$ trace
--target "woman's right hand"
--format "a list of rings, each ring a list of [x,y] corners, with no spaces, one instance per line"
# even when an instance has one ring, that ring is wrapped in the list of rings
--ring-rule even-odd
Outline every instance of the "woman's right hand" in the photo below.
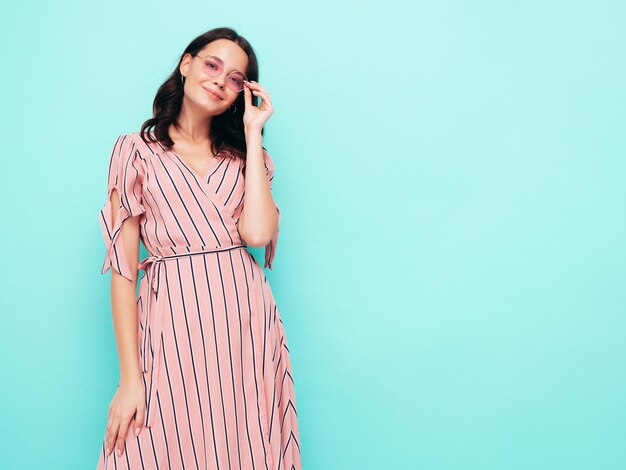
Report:
[[[117,448],[118,456],[121,456],[124,449],[127,433],[132,423],[136,437],[141,430],[144,422],[145,410],[145,392],[144,387],[141,381],[137,380],[129,383],[120,384],[110,404],[105,441],[106,453],[108,455],[112,452],[114,446]]]

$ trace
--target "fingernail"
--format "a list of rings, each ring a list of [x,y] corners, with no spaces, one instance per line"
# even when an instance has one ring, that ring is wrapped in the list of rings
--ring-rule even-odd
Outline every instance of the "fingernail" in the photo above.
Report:
[[[110,452],[110,448],[108,447],[106,447],[106,454],[109,454]]]
[[[135,430],[135,434],[136,436],[139,435],[140,431],[140,428],[136,428]]]
[[[117,449],[117,452],[118,456],[121,456],[121,449]]]

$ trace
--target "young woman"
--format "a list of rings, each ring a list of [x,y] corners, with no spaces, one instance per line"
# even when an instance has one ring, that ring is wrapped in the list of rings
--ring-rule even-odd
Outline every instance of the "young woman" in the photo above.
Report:
[[[275,164],[262,144],[263,126],[274,110],[269,93],[259,82],[256,56],[248,41],[229,28],[216,28],[194,39],[183,53],[176,68],[159,89],[154,102],[153,117],[145,122],[140,131],[120,135],[113,146],[108,175],[108,197],[99,217],[107,249],[102,274],[111,270],[111,303],[120,364],[120,382],[111,403],[98,469],[301,469],[301,458],[294,385],[288,345],[280,315],[264,272],[245,246],[265,247],[265,267],[271,268],[277,244],[280,211],[271,194]],[[140,240],[151,255],[138,262]],[[144,270],[136,299],[137,269]]]

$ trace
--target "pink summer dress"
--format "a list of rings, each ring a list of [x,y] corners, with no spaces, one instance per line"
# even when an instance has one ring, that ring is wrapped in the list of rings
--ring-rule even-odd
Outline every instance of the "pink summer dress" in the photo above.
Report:
[[[141,239],[149,254],[138,266],[142,270],[137,301],[138,323],[138,355],[146,392],[146,422],[139,435],[135,437],[131,423],[121,458],[115,451],[106,456],[104,440],[96,469],[225,469],[257,470],[302,469],[294,384],[288,345],[281,317],[265,274],[240,237],[237,224],[243,207],[244,175],[243,161],[226,151],[215,155],[204,175],[196,174],[178,155],[157,143],[145,142],[139,132],[119,135],[112,149],[108,173],[107,201],[100,213],[100,223],[106,246],[103,274],[112,268],[128,279],[133,279],[123,245],[121,227],[127,218],[139,215]],[[265,248],[264,267],[271,268],[277,244],[278,230]],[[117,219],[113,224],[110,196],[114,187],[120,194],[120,206]],[[263,149],[265,170],[271,189],[275,165],[267,151]]]

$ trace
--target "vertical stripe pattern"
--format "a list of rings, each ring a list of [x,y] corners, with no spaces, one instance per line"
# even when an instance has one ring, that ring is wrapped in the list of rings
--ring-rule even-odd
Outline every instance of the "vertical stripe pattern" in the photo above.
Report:
[[[147,420],[138,437],[129,428],[123,455],[106,455],[104,439],[96,469],[257,469],[261,470],[302,469],[294,383],[288,345],[281,317],[263,269],[246,249],[237,230],[244,194],[244,168],[241,160],[228,153],[219,154],[212,159],[205,175],[198,175],[174,153],[152,142],[144,142],[139,132],[119,135],[112,149],[108,173],[107,200],[99,215],[106,251],[102,274],[112,268],[128,279],[132,278],[121,236],[122,223],[130,217],[140,216],[141,239],[151,255],[138,264],[145,271],[141,277],[137,302],[138,320],[138,357],[146,390]],[[265,248],[265,267],[271,268],[277,245],[278,230]],[[268,152],[263,148],[266,175],[271,188],[275,166]],[[110,196],[114,188],[120,193],[119,216],[113,222]]]

